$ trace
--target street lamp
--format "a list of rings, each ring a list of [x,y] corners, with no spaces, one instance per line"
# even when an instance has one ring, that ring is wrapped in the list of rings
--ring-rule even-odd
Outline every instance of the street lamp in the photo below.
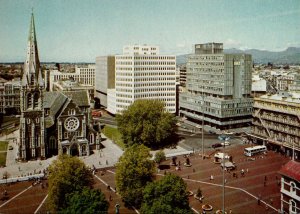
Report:
[[[223,174],[223,187],[222,185],[223,191],[223,199],[222,210],[222,214],[226,213],[225,212],[225,143],[223,145],[223,168],[222,166]],[[228,135],[224,134],[220,135],[218,137],[219,140],[225,142],[227,141],[231,138]]]

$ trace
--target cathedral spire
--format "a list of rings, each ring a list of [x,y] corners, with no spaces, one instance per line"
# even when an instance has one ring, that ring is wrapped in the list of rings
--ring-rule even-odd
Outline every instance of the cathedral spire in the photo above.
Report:
[[[34,19],[34,15],[32,11],[28,40],[26,60],[24,64],[24,70],[22,80],[22,85],[25,86],[43,86],[43,80],[41,74],[40,62],[39,60],[37,43],[36,36]]]

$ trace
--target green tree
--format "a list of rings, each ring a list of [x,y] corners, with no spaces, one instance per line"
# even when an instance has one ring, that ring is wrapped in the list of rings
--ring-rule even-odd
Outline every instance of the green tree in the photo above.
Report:
[[[99,190],[97,189],[91,189],[87,187],[84,187],[82,191],[77,191],[67,195],[66,202],[66,208],[60,211],[59,213],[62,214],[70,214],[68,213],[76,214],[80,214],[101,213],[107,213],[109,205],[109,204],[105,198],[104,194]]]
[[[122,115],[117,115],[116,118],[118,124],[118,128],[121,134],[125,144],[130,145],[137,143],[138,144],[143,144],[147,146],[152,148],[156,148],[172,142],[173,143],[171,138],[175,135],[176,127],[176,120],[174,115],[165,111],[163,102],[158,100],[136,100],[133,104],[128,107],[128,109],[122,112]]]
[[[161,162],[166,160],[166,157],[164,151],[161,150],[155,153],[154,161],[158,164],[162,163]]]
[[[141,208],[141,213],[147,214],[158,213],[181,214],[191,214],[193,213],[189,206],[188,195],[186,188],[186,185],[182,178],[176,175],[172,174],[168,174],[161,179],[161,180],[150,183],[145,187],[143,194],[143,202]]]
[[[91,172],[85,165],[78,157],[73,157],[66,155],[60,155],[49,167],[49,174],[48,181],[49,185],[48,192],[48,205],[50,210],[55,213],[65,208],[66,206],[66,198],[67,194],[71,194],[73,192],[77,191],[81,191],[83,187],[92,186],[93,182],[93,177]]]
[[[139,207],[141,202],[143,190],[147,183],[152,181],[154,177],[155,169],[155,163],[149,159],[150,157],[149,149],[143,145],[139,145],[135,144],[125,150],[124,154],[120,157],[119,161],[116,166],[116,178],[115,176],[117,190],[120,194],[127,205],[133,205]]]

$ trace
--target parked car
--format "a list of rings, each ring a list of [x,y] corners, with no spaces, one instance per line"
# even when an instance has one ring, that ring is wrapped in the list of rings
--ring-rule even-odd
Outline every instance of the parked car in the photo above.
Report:
[[[212,144],[212,148],[215,148],[222,147],[221,143],[215,143],[217,144]]]
[[[227,141],[223,142],[220,144],[223,146],[229,146],[231,144]]]

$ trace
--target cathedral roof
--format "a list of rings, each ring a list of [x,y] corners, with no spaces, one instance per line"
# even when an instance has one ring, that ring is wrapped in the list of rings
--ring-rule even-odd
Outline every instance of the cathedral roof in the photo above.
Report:
[[[89,95],[87,91],[88,90],[81,90],[77,91],[65,91],[61,92],[63,93],[68,97],[73,100],[74,103],[80,107],[86,106],[87,108],[90,104]]]
[[[68,99],[65,95],[60,92],[55,91],[53,92],[45,92],[44,94],[44,98],[43,103],[44,109],[49,109],[49,114],[45,119],[45,124],[46,128],[51,127],[53,124],[54,126],[56,116],[60,109],[62,109],[62,108]]]

